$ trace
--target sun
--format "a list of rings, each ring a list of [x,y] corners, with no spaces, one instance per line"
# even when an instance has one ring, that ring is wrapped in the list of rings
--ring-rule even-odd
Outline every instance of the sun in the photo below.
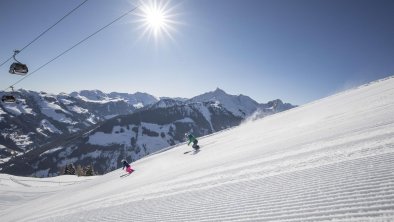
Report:
[[[140,27],[143,31],[142,35],[152,37],[157,40],[160,37],[168,37],[171,39],[173,39],[171,32],[175,31],[175,26],[177,23],[174,18],[175,18],[175,14],[173,13],[174,7],[170,7],[170,0],[145,0],[140,2],[140,11],[136,14],[139,18],[138,22],[140,23]]]
[[[156,33],[165,28],[166,24],[166,20],[164,12],[161,8],[147,8],[145,12],[146,14],[145,19],[148,26]]]

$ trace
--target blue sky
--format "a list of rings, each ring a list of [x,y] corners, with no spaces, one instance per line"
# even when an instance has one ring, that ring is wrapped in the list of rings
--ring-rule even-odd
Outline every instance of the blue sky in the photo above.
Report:
[[[303,104],[367,82],[394,75],[394,1],[390,0],[188,0],[176,1],[167,1],[167,15],[171,22],[170,36],[164,33],[155,38],[144,33],[140,10],[121,19],[16,85],[16,89],[20,88],[54,93],[78,91],[84,89],[98,89],[104,92],[145,92],[158,96],[183,97],[188,98],[220,88],[231,94],[246,94],[260,103],[278,98],[294,104]],[[17,58],[33,71],[132,8],[135,1],[90,0],[20,53]],[[1,63],[10,57],[14,49],[19,49],[23,47],[83,1],[79,0],[0,0],[0,59]],[[0,91],[20,80],[20,76],[8,74],[9,62],[0,67]]]

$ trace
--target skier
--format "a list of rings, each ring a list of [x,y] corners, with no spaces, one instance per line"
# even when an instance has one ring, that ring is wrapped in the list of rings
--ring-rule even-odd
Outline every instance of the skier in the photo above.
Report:
[[[126,168],[126,172],[129,174],[130,174],[134,171],[131,167],[129,163],[124,159],[121,160],[123,161],[121,161],[123,165],[122,171],[125,167]]]
[[[198,144],[198,140],[190,133],[185,133],[185,137],[189,140],[188,145],[189,147],[190,143],[194,142],[193,143],[192,147],[196,150],[200,148],[199,147],[197,144]]]

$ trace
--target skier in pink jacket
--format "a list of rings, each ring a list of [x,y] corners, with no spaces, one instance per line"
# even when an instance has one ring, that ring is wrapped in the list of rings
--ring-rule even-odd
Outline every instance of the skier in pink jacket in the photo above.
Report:
[[[123,170],[125,169],[123,168],[126,168],[126,172],[130,174],[134,171],[131,167],[129,163],[124,159],[121,160],[123,161],[121,161],[123,165],[122,171]]]

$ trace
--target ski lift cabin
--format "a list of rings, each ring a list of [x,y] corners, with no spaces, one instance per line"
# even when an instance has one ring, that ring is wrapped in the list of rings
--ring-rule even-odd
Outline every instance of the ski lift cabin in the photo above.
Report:
[[[27,65],[17,62],[13,63],[12,64],[10,67],[9,73],[14,74],[20,75],[24,75],[28,73],[28,69]]]
[[[13,103],[17,100],[16,99],[13,95],[3,95],[1,100],[3,101],[1,102],[8,103]]]
[[[26,64],[23,64],[16,59],[15,56],[21,51],[19,50],[14,50],[14,54],[13,57],[15,61],[15,62],[11,64],[9,71],[9,73],[13,74],[24,75],[28,73],[28,68]]]

